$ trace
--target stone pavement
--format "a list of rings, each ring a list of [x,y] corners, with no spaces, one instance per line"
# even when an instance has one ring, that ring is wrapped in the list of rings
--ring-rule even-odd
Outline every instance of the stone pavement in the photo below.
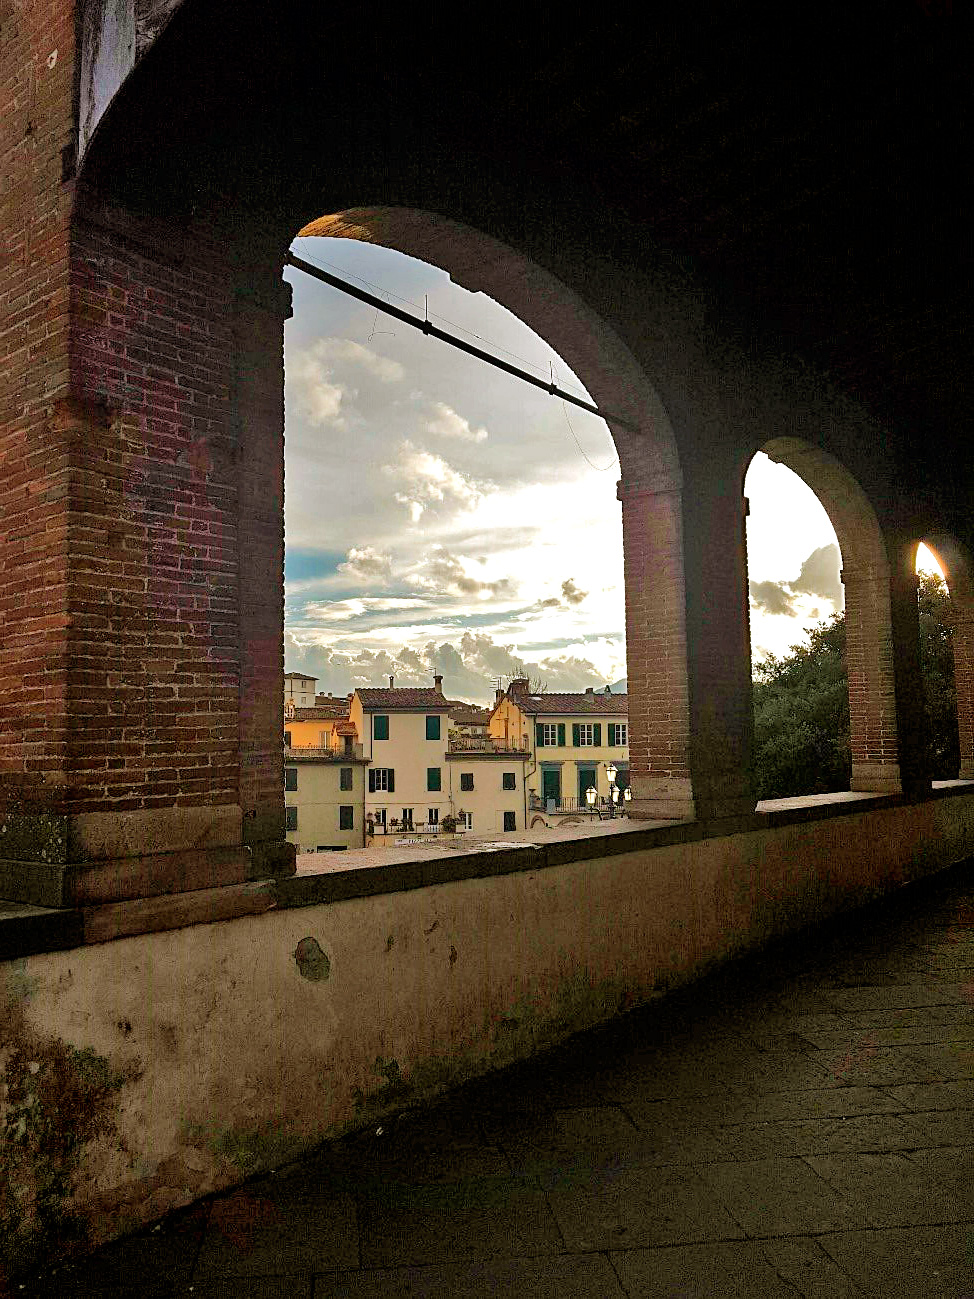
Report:
[[[843,1299],[854,1296],[974,1299],[974,869],[968,866],[871,911],[742,963],[531,1062],[464,1087],[439,1104],[322,1148],[296,1164],[178,1214],[161,1225],[22,1290],[26,1295],[116,1295],[313,1299],[419,1296],[506,1299],[670,1299],[696,1297]]]

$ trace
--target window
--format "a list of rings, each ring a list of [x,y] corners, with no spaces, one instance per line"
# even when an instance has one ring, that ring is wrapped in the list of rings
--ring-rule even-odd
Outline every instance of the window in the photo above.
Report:
[[[340,791],[349,791],[353,789],[353,769],[344,767],[340,769]]]
[[[472,773],[461,773],[460,778],[460,790],[467,792],[473,791],[474,787],[474,777]]]
[[[505,811],[503,815],[503,828],[505,832],[516,830],[516,813],[513,811]]]
[[[427,823],[429,825],[439,825],[439,808],[428,808]]]
[[[439,715],[426,715],[426,740],[438,740],[441,738],[440,719]]]
[[[441,791],[441,768],[427,768],[427,792],[437,792]]]
[[[389,719],[388,715],[374,715],[373,720],[373,740],[389,740]]]
[[[472,813],[464,812],[458,813],[460,822],[461,822],[466,830],[471,831],[473,828],[473,818]]]
[[[286,747],[290,748],[292,744],[291,732],[286,730],[284,733],[284,743]]]
[[[343,805],[339,807],[339,830],[350,830],[354,829],[354,807]]]
[[[395,788],[394,769],[372,768],[369,772],[369,792],[394,792]]]
[[[626,723],[608,723],[608,742],[609,746],[626,746],[628,743],[628,727]]]
[[[298,809],[295,807],[285,807],[285,828],[286,832],[296,831],[298,827]]]
[[[601,746],[601,724],[583,723],[576,723],[572,725],[573,739],[573,745],[577,747]]]
[[[284,785],[285,791],[291,792],[296,791],[298,787],[297,780],[297,766],[286,767],[284,770]]]
[[[502,789],[507,790],[516,790],[516,773],[512,772],[504,772],[502,775]]]
[[[556,745],[565,746],[565,723],[538,723],[536,727],[536,744],[540,747],[552,747]]]
[[[413,830],[413,808],[402,808],[402,826],[403,830]]]

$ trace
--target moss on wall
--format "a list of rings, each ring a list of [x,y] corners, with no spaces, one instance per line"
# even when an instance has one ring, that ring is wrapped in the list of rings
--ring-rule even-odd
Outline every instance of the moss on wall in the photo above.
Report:
[[[85,1149],[95,1140],[119,1140],[114,1117],[118,1091],[141,1075],[140,1065],[130,1062],[119,1067],[90,1049],[78,1049],[53,1036],[46,1036],[32,1029],[24,1010],[31,984],[19,962],[0,997],[0,1288],[44,1256],[47,1261],[83,1249],[87,1236],[85,1221],[72,1206]]]

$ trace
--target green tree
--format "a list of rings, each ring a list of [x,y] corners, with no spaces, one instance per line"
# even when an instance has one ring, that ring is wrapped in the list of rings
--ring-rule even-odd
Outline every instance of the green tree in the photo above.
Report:
[[[790,655],[767,657],[756,666],[754,686],[755,728],[755,773],[758,798],[772,798],[849,789],[851,777],[848,690],[845,662],[845,618],[841,613],[809,630],[809,644],[793,646]],[[937,576],[922,574],[919,587],[920,659],[926,699],[930,771],[934,779],[952,778],[958,773],[959,761],[949,595],[943,582]]]
[[[957,777],[959,769],[959,749],[956,696],[952,641],[952,608],[948,590],[937,575],[921,574],[918,596],[920,629],[920,664],[924,683],[928,737],[928,754],[931,776],[935,779],[952,779]]]

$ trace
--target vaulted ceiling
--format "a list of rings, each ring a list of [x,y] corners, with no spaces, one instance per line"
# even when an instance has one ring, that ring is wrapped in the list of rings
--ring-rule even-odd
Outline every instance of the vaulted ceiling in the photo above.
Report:
[[[187,159],[205,149],[207,175],[227,194],[242,184],[284,194],[297,157],[312,157],[327,193],[329,170],[357,152],[411,155],[419,168],[468,168],[490,167],[546,190],[567,189],[609,228],[617,212],[655,244],[691,261],[744,318],[823,368],[917,449],[918,463],[941,447],[966,452],[974,391],[969,354],[972,248],[966,197],[972,121],[969,27],[949,0],[834,6],[676,5],[579,18],[558,9],[516,24],[466,10],[385,13],[381,7],[347,12],[285,0],[186,0],[140,70],[142,89],[97,139],[88,170],[93,175],[126,168],[156,195],[194,171]]]

